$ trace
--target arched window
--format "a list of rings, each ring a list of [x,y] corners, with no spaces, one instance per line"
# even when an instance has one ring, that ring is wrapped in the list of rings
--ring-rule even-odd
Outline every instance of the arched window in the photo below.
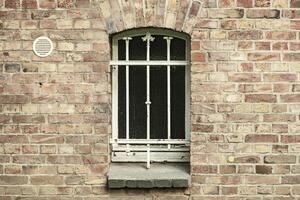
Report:
[[[121,162],[147,162],[147,167],[150,168],[150,162],[189,162],[189,136],[190,74],[189,62],[190,58],[190,39],[187,34],[165,29],[153,28],[145,28],[126,31],[116,34],[112,36],[112,59],[111,63],[112,69],[112,132],[113,134],[111,142],[112,146],[112,161]]]

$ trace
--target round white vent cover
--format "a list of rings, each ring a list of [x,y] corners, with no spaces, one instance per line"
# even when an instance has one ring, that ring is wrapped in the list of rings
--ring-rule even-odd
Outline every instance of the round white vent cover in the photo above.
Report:
[[[40,57],[46,57],[50,55],[52,53],[53,49],[53,44],[51,40],[47,37],[44,36],[36,38],[33,44],[33,50],[36,55]]]

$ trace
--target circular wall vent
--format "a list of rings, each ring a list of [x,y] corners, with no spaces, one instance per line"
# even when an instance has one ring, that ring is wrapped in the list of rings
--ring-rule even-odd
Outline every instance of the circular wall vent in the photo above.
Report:
[[[51,40],[47,37],[44,36],[36,38],[33,44],[33,50],[36,55],[40,57],[46,57],[50,55],[52,53],[53,49],[53,44]]]

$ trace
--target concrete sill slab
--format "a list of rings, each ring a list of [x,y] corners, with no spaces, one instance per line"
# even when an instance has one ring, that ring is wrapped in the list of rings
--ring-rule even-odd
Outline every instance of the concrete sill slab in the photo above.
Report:
[[[172,188],[172,187],[176,188],[189,187],[190,183],[189,164],[185,163],[155,163],[151,164],[151,168],[147,169],[145,163],[111,163],[108,174],[108,187],[111,188]]]

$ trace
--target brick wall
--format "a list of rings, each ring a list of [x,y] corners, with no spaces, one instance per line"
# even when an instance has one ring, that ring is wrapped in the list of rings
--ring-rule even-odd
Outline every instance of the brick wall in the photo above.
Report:
[[[239,200],[296,200],[300,198],[300,80],[300,34],[300,0],[205,0],[201,1],[191,0],[119,0],[0,0],[0,56],[1,60],[0,89],[0,199],[9,200],[52,200],[147,199]],[[192,36],[191,113],[191,163],[192,185],[189,189],[117,190],[107,191],[106,186],[106,174],[110,160],[108,142],[111,132],[111,86],[109,62],[110,58],[109,43],[109,34],[135,27],[153,26],[164,27],[186,32]],[[32,43],[35,38],[47,34],[55,43],[54,53],[48,58],[39,58],[32,52]]]

